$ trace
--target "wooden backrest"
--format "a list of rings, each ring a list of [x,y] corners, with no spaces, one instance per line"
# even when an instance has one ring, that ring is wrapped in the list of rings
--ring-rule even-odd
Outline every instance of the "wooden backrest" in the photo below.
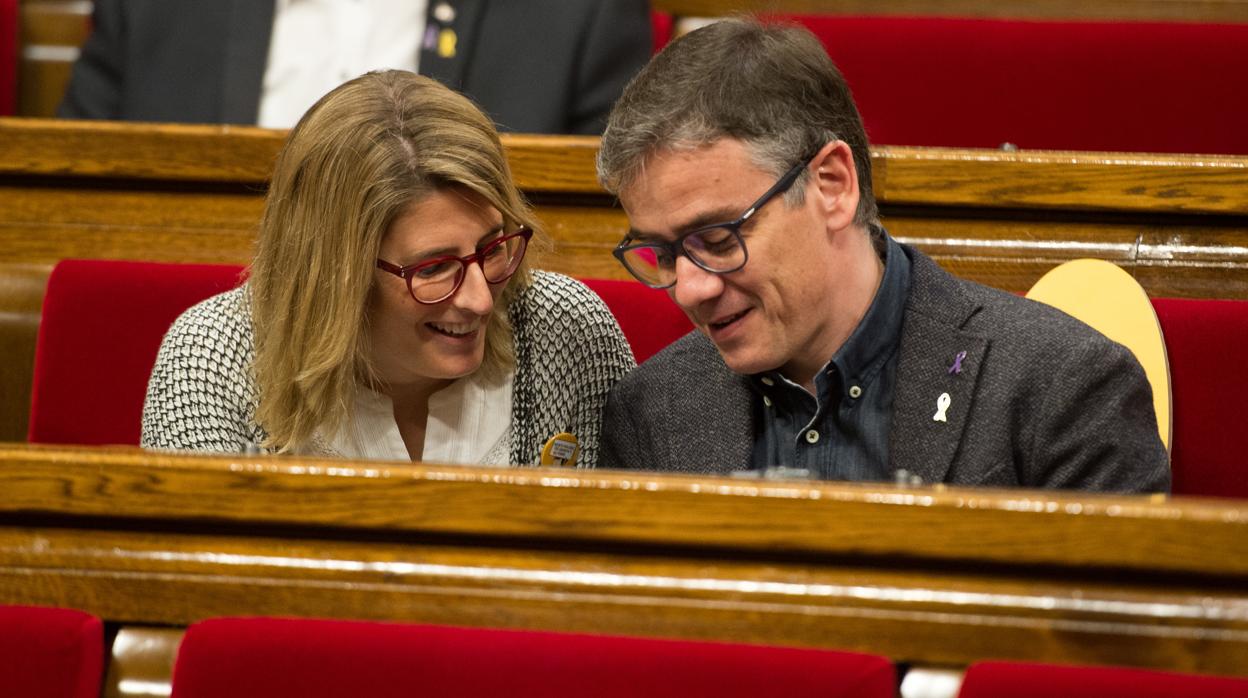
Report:
[[[76,607],[112,622],[177,627],[215,616],[291,616],[708,640],[840,649],[883,655],[899,662],[958,666],[986,658],[1131,666],[1215,674],[1248,675],[1248,507],[1242,502],[1031,491],[1002,492],[783,481],[708,479],[560,469],[503,469],[279,457],[209,456],[6,445],[0,456],[0,603]]]

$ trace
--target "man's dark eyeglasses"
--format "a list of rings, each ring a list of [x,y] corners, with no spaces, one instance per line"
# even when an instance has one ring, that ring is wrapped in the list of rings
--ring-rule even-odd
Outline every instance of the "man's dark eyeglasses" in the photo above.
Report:
[[[804,158],[789,170],[738,218],[732,221],[702,226],[683,234],[673,242],[651,241],[629,244],[630,238],[626,236],[612,253],[636,279],[649,287],[661,289],[673,286],[676,281],[676,258],[682,254],[701,269],[718,274],[734,272],[744,267],[748,259],[748,252],[740,231],[743,225],[774,197],[790,189],[811,158]]]
[[[376,265],[379,269],[405,279],[412,298],[422,304],[436,304],[449,299],[458,291],[465,277],[469,265],[476,264],[480,267],[487,282],[496,285],[507,281],[517,270],[525,254],[532,230],[522,227],[516,231],[491,241],[475,253],[462,257],[450,255],[423,260],[415,264],[402,267],[377,258]]]

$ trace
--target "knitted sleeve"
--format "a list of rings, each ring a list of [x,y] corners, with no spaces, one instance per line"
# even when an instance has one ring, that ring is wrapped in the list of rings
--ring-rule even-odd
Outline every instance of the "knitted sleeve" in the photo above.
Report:
[[[251,375],[253,354],[252,331],[244,287],[212,297],[190,308],[178,318],[163,339],[148,385],[142,419],[141,445],[146,448],[219,452],[244,452],[263,437],[254,424],[255,387]]]
[[[554,434],[565,431],[576,435],[582,449],[576,466],[588,469],[597,466],[603,411],[609,389],[635,365],[632,352],[618,324],[604,302],[583,284],[565,276],[536,271],[532,285],[513,303],[510,311],[516,347],[516,376],[513,397],[513,431],[512,462],[519,464],[538,464],[542,445]]]

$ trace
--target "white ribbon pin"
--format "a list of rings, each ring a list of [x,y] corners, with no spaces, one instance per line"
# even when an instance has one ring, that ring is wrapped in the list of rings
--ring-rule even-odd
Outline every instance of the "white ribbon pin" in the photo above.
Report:
[[[946,413],[951,404],[951,396],[947,393],[942,393],[937,400],[937,411],[933,418],[934,421],[947,422]]]

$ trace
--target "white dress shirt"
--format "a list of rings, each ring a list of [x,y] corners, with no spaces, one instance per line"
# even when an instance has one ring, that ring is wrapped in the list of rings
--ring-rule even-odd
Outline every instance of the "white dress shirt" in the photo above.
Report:
[[[340,84],[371,70],[390,69],[417,70],[422,35],[424,31],[427,0],[277,0],[268,57],[262,85],[258,125],[271,128],[290,128],[322,96]]]

